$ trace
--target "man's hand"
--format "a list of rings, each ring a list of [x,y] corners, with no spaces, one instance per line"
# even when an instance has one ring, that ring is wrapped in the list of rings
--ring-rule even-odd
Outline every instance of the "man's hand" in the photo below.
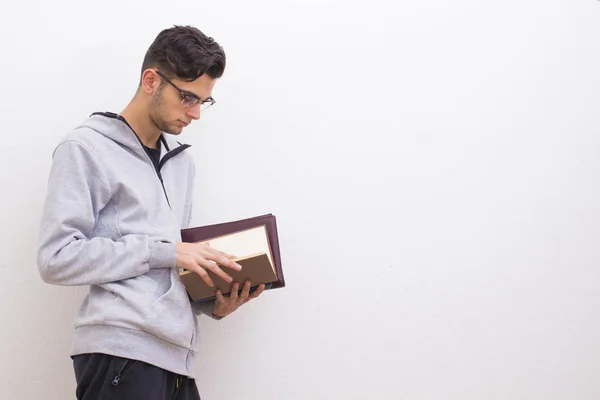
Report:
[[[206,271],[209,270],[216,274],[227,282],[231,282],[232,278],[219,267],[219,265],[233,269],[237,271],[242,270],[241,266],[233,261],[234,256],[228,254],[212,248],[209,243],[191,243],[177,242],[177,267],[193,271],[199,275],[210,287],[214,287],[214,283]]]
[[[238,282],[233,283],[231,292],[229,296],[225,297],[219,288],[216,292],[216,299],[213,304],[212,310],[212,314],[216,316],[223,317],[228,315],[237,310],[242,305],[246,303],[250,300],[258,297],[263,292],[265,288],[264,284],[259,285],[257,289],[250,294],[251,281],[246,281],[240,294],[238,295],[239,286]]]

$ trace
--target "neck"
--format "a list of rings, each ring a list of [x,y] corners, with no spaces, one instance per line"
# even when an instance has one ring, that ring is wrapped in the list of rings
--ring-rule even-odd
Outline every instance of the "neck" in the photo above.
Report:
[[[157,143],[159,139],[161,132],[152,121],[147,111],[147,106],[141,102],[142,101],[135,96],[130,102],[121,113],[121,114],[127,121],[145,146],[152,148],[157,148]]]

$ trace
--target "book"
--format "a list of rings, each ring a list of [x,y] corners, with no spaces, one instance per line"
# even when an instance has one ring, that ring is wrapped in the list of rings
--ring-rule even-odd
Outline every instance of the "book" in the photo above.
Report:
[[[242,271],[237,271],[224,267],[220,268],[234,279],[229,284],[211,271],[207,271],[215,286],[210,288],[199,275],[192,271],[184,270],[180,272],[180,277],[192,301],[205,301],[214,299],[217,289],[221,290],[224,295],[230,295],[233,282],[239,282],[241,286],[246,280],[250,280],[252,284],[251,290],[255,290],[260,284],[265,284],[265,290],[275,289],[285,287],[285,282],[282,268],[276,219],[272,213],[249,218],[209,225],[183,229],[181,235],[183,242],[198,243],[210,242],[210,246],[236,257],[234,261],[242,266]]]

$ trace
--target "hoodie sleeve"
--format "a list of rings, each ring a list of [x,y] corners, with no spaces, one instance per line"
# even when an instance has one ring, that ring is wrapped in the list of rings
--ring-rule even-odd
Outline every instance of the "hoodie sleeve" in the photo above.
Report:
[[[214,301],[215,300],[209,300],[211,301],[196,302],[192,302],[192,309],[197,316],[199,316],[203,314],[213,319],[218,320],[222,319],[222,317],[218,317],[213,315],[212,313],[212,309]]]
[[[153,268],[170,268],[176,266],[176,243],[165,238],[142,235],[127,235],[116,241],[107,238],[90,237],[100,212],[110,199],[111,191],[108,179],[93,153],[83,144],[77,141],[70,140],[59,144],[54,153],[40,229],[37,259],[39,272],[43,280],[48,283],[67,286],[101,284],[133,277],[144,274]]]

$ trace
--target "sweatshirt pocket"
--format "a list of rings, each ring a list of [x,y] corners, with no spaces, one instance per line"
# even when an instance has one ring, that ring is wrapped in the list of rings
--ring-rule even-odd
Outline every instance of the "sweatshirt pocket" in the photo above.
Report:
[[[175,274],[176,269],[171,269],[169,276],[170,286],[168,290],[150,303],[148,318],[148,328],[149,332],[158,336],[171,343],[181,347],[190,348],[195,327],[194,316],[187,293],[183,285]]]
[[[165,269],[158,273],[145,275],[92,287],[89,297],[84,303],[77,321],[76,326],[101,324],[146,332],[169,343],[185,348],[191,348],[195,327],[195,318],[187,294],[174,269]]]

